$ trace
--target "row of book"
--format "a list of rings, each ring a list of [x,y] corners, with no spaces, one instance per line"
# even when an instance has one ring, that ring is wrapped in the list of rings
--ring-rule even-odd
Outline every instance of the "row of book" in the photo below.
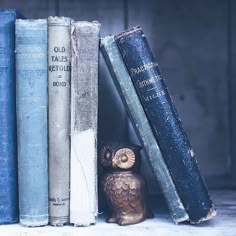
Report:
[[[100,25],[98,22],[74,21],[66,17],[54,17],[32,20],[24,19],[14,10],[0,11],[0,48],[1,62],[0,71],[1,75],[0,96],[0,163],[0,224],[19,222],[26,226],[39,226],[48,224],[55,225],[63,225],[69,223],[76,225],[87,225],[95,223],[98,211],[97,202],[97,153],[97,124],[98,90],[98,61]]]
[[[18,201],[20,223],[26,226],[55,225],[63,225],[69,223],[76,225],[87,225],[95,223],[98,212],[97,201],[97,120],[98,96],[98,62],[100,25],[98,22],[74,21],[66,17],[51,17],[47,19],[29,20],[20,18],[15,10],[0,11],[0,103],[0,224],[18,222]],[[101,39],[100,47],[120,95],[128,112],[149,160],[155,176],[158,180],[170,211],[170,215],[176,223],[187,221],[195,224],[211,218],[217,214],[208,192],[189,141],[184,131],[156,61],[141,28],[135,27],[115,36],[111,35]]]

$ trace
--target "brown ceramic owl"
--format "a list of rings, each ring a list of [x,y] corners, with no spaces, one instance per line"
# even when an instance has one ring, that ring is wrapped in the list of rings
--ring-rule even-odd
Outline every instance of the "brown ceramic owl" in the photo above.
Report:
[[[108,223],[117,223],[120,225],[127,225],[134,224],[138,223],[142,221],[146,218],[152,216],[148,209],[146,199],[146,190],[144,181],[140,174],[138,174],[140,160],[139,155],[140,147],[135,145],[127,145],[113,144],[111,145],[107,145],[102,148],[99,156],[101,165],[105,168],[106,172],[102,179],[102,186],[106,200],[110,209],[112,214],[107,220]]]

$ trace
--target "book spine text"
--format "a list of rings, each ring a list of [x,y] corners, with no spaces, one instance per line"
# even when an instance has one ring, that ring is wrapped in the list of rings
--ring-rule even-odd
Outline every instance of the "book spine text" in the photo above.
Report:
[[[49,107],[48,111],[49,121],[49,181],[49,223],[53,225],[62,225],[69,222],[69,177],[70,155],[70,144],[69,140],[70,120],[70,18],[60,17],[48,17],[48,85]]]

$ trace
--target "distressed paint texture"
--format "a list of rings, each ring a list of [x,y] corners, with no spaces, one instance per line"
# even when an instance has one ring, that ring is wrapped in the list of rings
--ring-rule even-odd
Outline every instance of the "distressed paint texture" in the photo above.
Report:
[[[71,200],[70,205],[70,223],[79,226],[94,224],[98,213],[97,198],[97,125],[98,103],[98,58],[99,40],[100,24],[96,22],[77,21],[79,22],[72,22],[71,28],[72,52],[71,100],[71,175],[70,196]]]

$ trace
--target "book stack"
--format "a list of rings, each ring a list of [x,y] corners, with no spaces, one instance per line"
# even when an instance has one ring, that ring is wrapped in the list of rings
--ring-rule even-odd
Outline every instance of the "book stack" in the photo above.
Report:
[[[98,215],[97,176],[97,128],[98,102],[98,62],[100,22],[76,21],[68,17],[50,17],[46,19],[25,19],[14,10],[0,10],[0,73],[1,77],[0,88],[0,224],[8,224],[18,222],[25,226],[41,226],[46,225],[61,226],[69,223],[79,227],[95,224]],[[148,157],[155,176],[159,182],[169,208],[171,216],[176,223],[186,221],[195,224],[212,218],[216,213],[205,184],[189,141],[184,131],[156,61],[141,28],[136,27],[115,36],[108,36],[101,39],[101,50],[115,82],[118,90]]]

